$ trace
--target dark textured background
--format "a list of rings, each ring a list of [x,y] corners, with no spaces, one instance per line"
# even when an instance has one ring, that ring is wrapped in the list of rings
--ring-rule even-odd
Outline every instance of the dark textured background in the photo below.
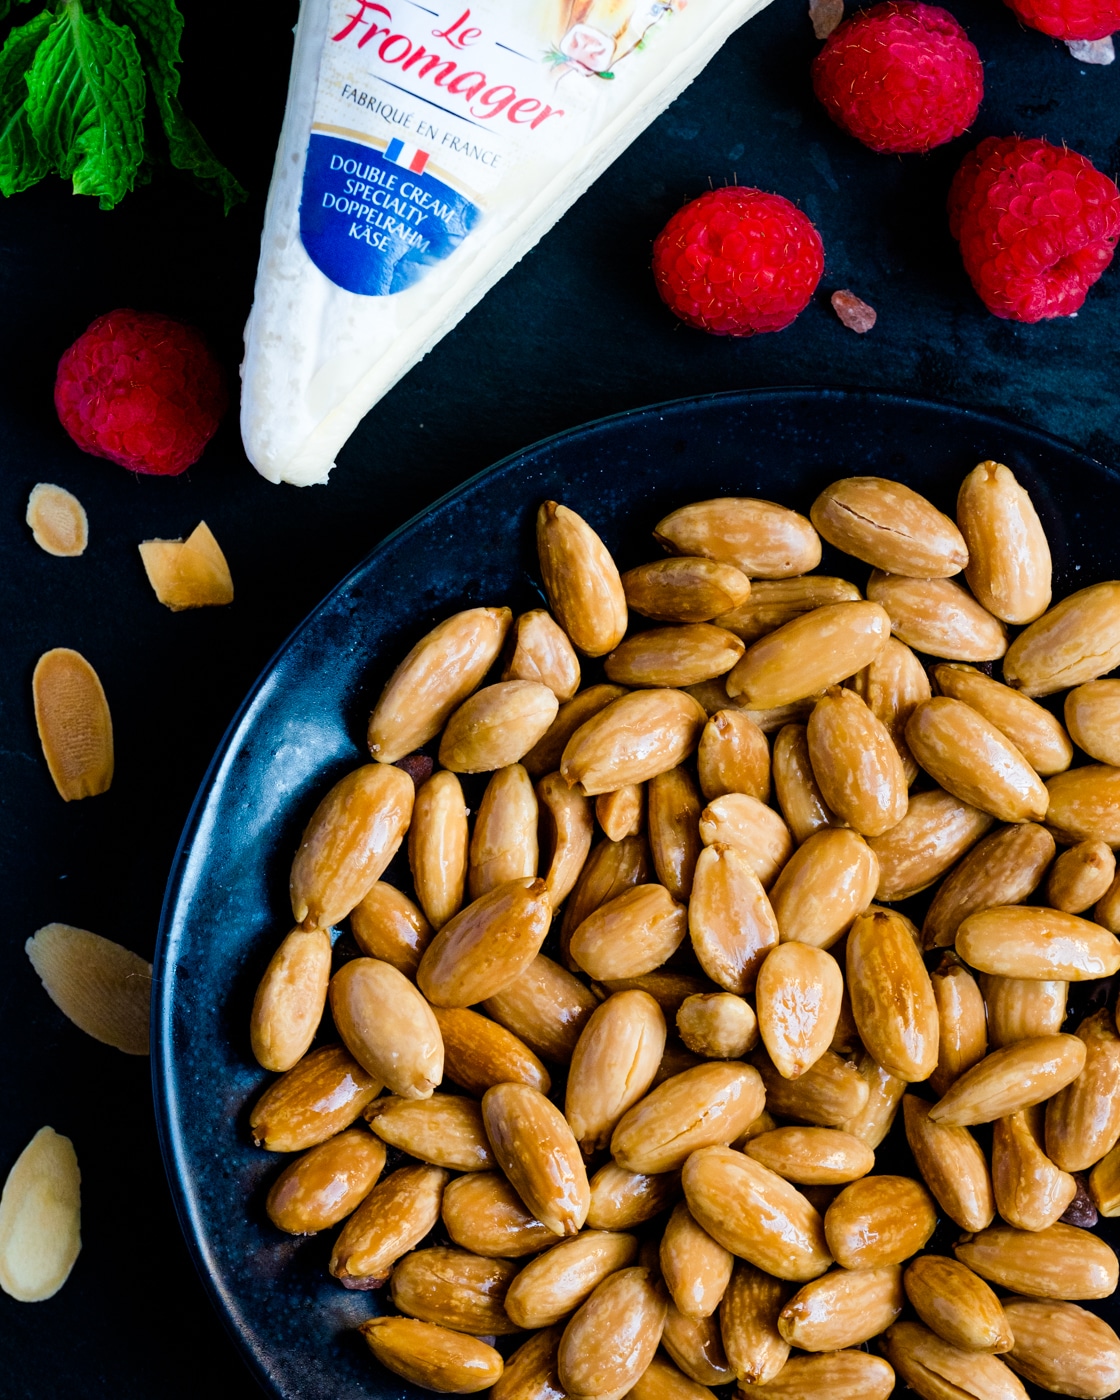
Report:
[[[344,453],[332,485],[301,492],[264,484],[245,463],[231,418],[196,468],[177,480],[140,479],[76,451],[54,420],[50,390],[56,357],[95,315],[122,304],[169,312],[205,327],[233,375],[251,292],[261,214],[284,98],[295,4],[226,6],[188,0],[184,96],[188,109],[251,191],[251,203],[227,218],[185,179],[164,171],[110,214],[52,182],[0,204],[0,878],[6,896],[0,957],[0,1176],[44,1122],[74,1138],[83,1170],[83,1251],[68,1286],[48,1304],[20,1305],[0,1295],[0,1397],[193,1397],[209,1388],[252,1395],[254,1387],[210,1311],[178,1233],[163,1178],[150,1107],[147,1065],[85,1039],[48,1003],[21,950],[28,934],[52,919],[88,927],[151,956],[166,873],[193,794],[237,702],[283,637],[377,539],[459,480],[530,441],[605,413],[699,391],[794,383],[879,386],[1001,410],[1063,436],[1107,461],[1120,461],[1119,268],[1107,273],[1076,320],[1027,328],[991,319],[971,293],[945,228],[944,191],[969,138],[926,158],[876,157],[834,129],[812,102],[807,73],[816,45],[800,0],[780,0],[732,39],[694,86],[648,131],[521,265],[369,416]],[[826,243],[827,271],[816,301],[788,331],[735,344],[679,328],[658,302],[647,270],[650,240],[681,201],[732,177],[786,194],[810,212]],[[1115,177],[1120,160],[1120,67],[1087,69],[992,0],[953,4],[986,59],[988,94],[974,135],[1019,131],[1070,144]],[[46,776],[34,731],[28,682],[38,654],[58,644],[79,648],[101,673],[113,712],[118,770],[109,795],[64,807]],[[229,556],[238,596],[232,608],[172,616],[153,599],[135,548],[142,538],[185,535],[205,517]],[[54,560],[35,548],[22,521],[27,492],[40,479],[74,489],[90,513],[91,545],[81,560]],[[879,325],[862,339],[839,326],[826,297],[848,286],[878,307]]]

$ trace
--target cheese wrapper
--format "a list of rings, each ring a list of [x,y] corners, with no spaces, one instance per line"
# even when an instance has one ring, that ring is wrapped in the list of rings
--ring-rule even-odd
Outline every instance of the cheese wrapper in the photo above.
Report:
[[[325,482],[339,450],[365,413],[532,247],[603,170],[695,77],[728,36],[767,0],[472,0],[302,0],[285,118],[268,200],[253,306],[246,329],[241,425],[247,454],[263,477],[302,485]]]

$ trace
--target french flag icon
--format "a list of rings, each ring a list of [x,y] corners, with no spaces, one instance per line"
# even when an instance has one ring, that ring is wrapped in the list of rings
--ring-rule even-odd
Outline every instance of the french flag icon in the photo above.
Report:
[[[397,138],[393,138],[390,142],[385,152],[386,159],[417,174],[423,172],[429,159],[429,154],[415,146],[406,144]]]

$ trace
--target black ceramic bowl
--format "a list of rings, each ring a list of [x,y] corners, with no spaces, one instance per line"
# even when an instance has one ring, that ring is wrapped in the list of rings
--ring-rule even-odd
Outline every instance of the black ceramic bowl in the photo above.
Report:
[[[312,614],[269,664],[236,716],[212,764],[187,823],[170,879],[156,958],[154,1080],[165,1163],[181,1223],[213,1300],[265,1390],[289,1400],[339,1400],[425,1394],[379,1369],[354,1327],[383,1306],[383,1293],[347,1292],[327,1275],[328,1237],[289,1238],[270,1226],[262,1206],[270,1184],[288,1160],[252,1147],[247,1128],[248,1111],[268,1080],[249,1052],[248,1019],[254,988],[273,950],[290,925],[287,873],[302,828],[322,793],[346,770],[368,759],[363,741],[368,713],[390,671],[417,638],[450,612],[476,604],[540,605],[532,521],[541,499],[559,498],[593,523],[623,569],[658,555],[650,530],[666,512],[688,501],[726,494],[757,495],[806,510],[820,489],[842,475],[879,474],[903,480],[952,514],[959,481],[980,459],[1007,462],[1032,493],[1055,555],[1055,597],[1120,573],[1120,478],[1102,465],[1041,434],[991,417],[925,402],[870,393],[795,390],[737,393],[679,402],[630,413],[560,435],[488,469],[387,538]],[[897,1129],[879,1153],[879,1170],[909,1169]],[[864,569],[827,551],[821,571],[844,573],[863,585]],[[1097,1307],[1116,1325],[1120,1311],[1110,1299]],[[958,1232],[951,1225],[934,1238],[944,1248]],[[397,864],[387,878],[408,880]]]

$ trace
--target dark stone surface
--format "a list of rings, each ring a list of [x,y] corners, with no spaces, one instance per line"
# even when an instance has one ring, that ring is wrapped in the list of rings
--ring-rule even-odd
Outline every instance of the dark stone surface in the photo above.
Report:
[[[281,114],[296,6],[238,7],[188,2],[184,101],[253,195],[229,220],[186,180],[164,171],[110,214],[52,181],[0,205],[0,562],[0,723],[0,859],[7,902],[0,970],[0,1173],[43,1122],[75,1138],[84,1177],[84,1250],[71,1280],[54,1301],[31,1307],[0,1297],[4,1397],[167,1397],[254,1389],[203,1297],[177,1230],[158,1157],[145,1065],[87,1040],[47,1002],[21,950],[26,936],[51,919],[88,927],[151,955],[166,874],[193,795],[232,713],[266,660],[310,607],[382,536],[455,483],[523,444],[600,415],[693,392],[789,383],[883,386],[1003,410],[1114,461],[1120,454],[1119,349],[1114,329],[1120,271],[1109,271],[1075,321],[1023,328],[989,318],[971,292],[945,228],[943,194],[968,139],[925,159],[878,158],[841,135],[812,103],[806,66],[816,47],[800,0],[780,0],[733,39],[696,84],[635,145],[524,262],[370,415],[345,452],[329,489],[272,488],[246,467],[231,418],[197,467],[176,481],[143,480],[77,452],[54,421],[50,392],[56,357],[96,314],[126,304],[182,316],[207,329],[233,375],[252,286],[260,219]],[[681,201],[733,176],[793,197],[816,219],[826,246],[827,271],[817,300],[787,332],[734,344],[682,329],[660,306],[647,271],[650,240]],[[1018,130],[1066,142],[1113,175],[1120,160],[1120,67],[1088,69],[995,3],[956,6],[988,63],[988,93],[975,136]],[[28,690],[36,656],[56,644],[78,647],[101,673],[114,715],[118,769],[110,794],[63,807],[42,768]],[[185,535],[205,517],[230,559],[238,594],[232,608],[172,617],[150,594],[135,546],[143,538]],[[89,511],[92,544],[80,561],[57,561],[34,548],[22,520],[28,490],[41,479],[74,489]],[[847,285],[879,309],[877,329],[859,339],[835,321],[826,294]]]

